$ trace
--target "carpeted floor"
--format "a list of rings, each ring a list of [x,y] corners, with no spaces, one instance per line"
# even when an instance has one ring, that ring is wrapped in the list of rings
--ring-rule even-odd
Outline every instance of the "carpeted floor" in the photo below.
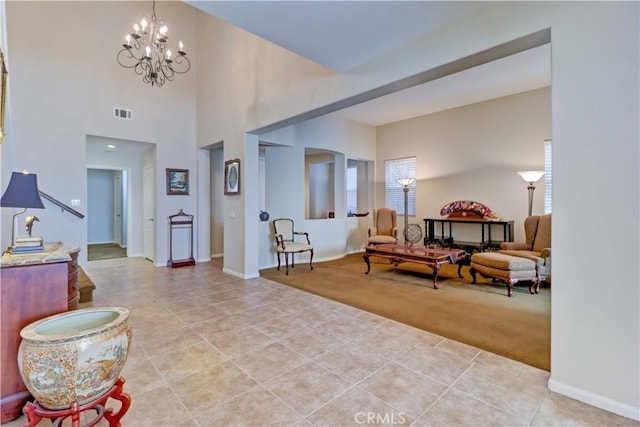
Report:
[[[126,257],[126,249],[117,244],[113,243],[109,243],[105,244],[89,244],[87,253],[88,261],[107,259],[120,258]]]
[[[511,298],[507,298],[505,285],[481,278],[473,286],[467,267],[463,267],[463,280],[457,277],[457,266],[443,266],[438,277],[439,290],[432,289],[431,269],[417,264],[403,264],[396,268],[385,260],[372,258],[371,271],[369,275],[364,274],[366,267],[361,254],[353,254],[339,260],[314,264],[314,270],[309,270],[308,263],[297,264],[286,277],[283,266],[279,272],[274,268],[262,270],[260,275],[272,280],[363,309],[367,311],[417,327],[546,370],[550,370],[550,289],[543,284],[538,295],[530,295],[526,284],[515,288]]]

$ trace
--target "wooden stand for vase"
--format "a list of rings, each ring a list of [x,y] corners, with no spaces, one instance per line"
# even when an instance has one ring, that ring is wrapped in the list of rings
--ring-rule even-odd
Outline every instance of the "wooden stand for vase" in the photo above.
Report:
[[[51,419],[53,427],[61,425],[64,420],[70,416],[72,420],[72,427],[81,427],[80,422],[80,413],[84,411],[91,410],[96,411],[96,417],[82,427],[88,427],[96,425],[104,417],[109,423],[109,427],[121,427],[120,419],[125,415],[129,408],[131,403],[131,397],[123,391],[124,378],[120,377],[107,393],[96,399],[82,405],[75,401],[70,408],[58,410],[52,410],[44,408],[36,401],[32,403],[29,401],[23,409],[28,421],[25,427],[34,427],[44,418]],[[121,407],[115,414],[111,408],[105,410],[105,403],[109,397],[121,401]]]

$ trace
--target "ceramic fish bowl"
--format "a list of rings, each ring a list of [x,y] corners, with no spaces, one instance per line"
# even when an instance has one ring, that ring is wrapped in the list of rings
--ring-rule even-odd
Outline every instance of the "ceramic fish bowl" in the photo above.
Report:
[[[108,392],[115,383],[127,359],[132,332],[128,322],[129,314],[128,309],[117,307],[100,307],[73,311],[51,316],[32,323],[21,330],[22,339],[18,354],[18,363],[20,374],[27,388],[40,404],[47,409],[57,410],[69,408],[76,401],[81,405],[90,402]]]

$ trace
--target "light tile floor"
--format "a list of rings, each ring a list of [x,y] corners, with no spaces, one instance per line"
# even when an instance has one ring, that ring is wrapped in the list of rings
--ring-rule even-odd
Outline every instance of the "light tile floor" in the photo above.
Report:
[[[261,278],[242,280],[222,272],[218,261],[175,269],[159,268],[140,258],[90,261],[86,270],[97,286],[93,302],[82,307],[114,305],[129,308],[134,338],[124,371],[125,389],[132,397],[132,407],[123,419],[123,426],[311,426],[411,425],[416,426],[626,426],[640,423],[603,411],[547,390],[548,372],[342,304]],[[24,425],[24,416],[7,426]]]

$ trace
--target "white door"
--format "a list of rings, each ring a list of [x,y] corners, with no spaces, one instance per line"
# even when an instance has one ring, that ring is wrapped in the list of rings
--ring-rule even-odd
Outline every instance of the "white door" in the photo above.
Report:
[[[154,176],[155,170],[153,166],[145,166],[143,174],[143,256],[151,261],[155,261],[155,230],[154,197]]]
[[[122,246],[122,209],[123,205],[122,201],[123,197],[122,184],[122,175],[121,171],[115,171],[113,177],[113,195],[114,199],[113,204],[113,242],[121,246]]]

